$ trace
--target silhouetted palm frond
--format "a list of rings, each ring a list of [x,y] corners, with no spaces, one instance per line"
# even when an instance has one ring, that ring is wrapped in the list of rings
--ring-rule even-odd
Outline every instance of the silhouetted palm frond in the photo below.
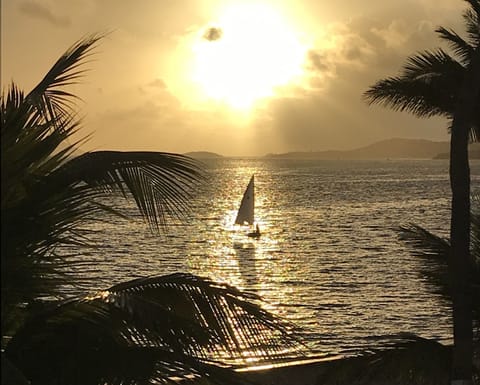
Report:
[[[153,373],[164,378],[180,375],[188,366],[193,371],[187,375],[210,375],[220,367],[259,362],[273,362],[302,354],[305,350],[295,334],[296,329],[260,307],[258,296],[243,292],[231,286],[188,274],[173,274],[167,276],[143,278],[123,283],[92,295],[58,304],[31,318],[12,340],[8,346],[7,353],[11,360],[29,376],[41,376],[42,363],[68,358],[98,356],[109,362],[128,356],[134,368],[123,372],[133,375],[137,364],[149,377]],[[99,367],[99,372],[105,372],[109,367]],[[145,358],[150,364],[142,369]]]
[[[399,231],[401,240],[405,241],[411,248],[413,254],[419,256],[426,258],[435,258],[440,259],[446,263],[447,262],[450,245],[448,239],[437,236],[420,226],[413,224],[400,227]]]
[[[45,182],[45,193],[49,194],[49,186],[67,186],[75,183],[84,182],[90,187],[108,194],[115,191],[119,192],[125,197],[132,197],[136,202],[139,209],[145,220],[149,222],[152,228],[158,230],[159,227],[165,227],[167,218],[175,218],[184,219],[188,211],[189,200],[193,198],[194,188],[204,177],[198,162],[188,157],[177,154],[157,152],[141,152],[97,151],[83,154],[71,160],[50,174]]]
[[[441,39],[445,40],[456,55],[460,58],[463,65],[468,65],[468,63],[473,54],[474,48],[452,29],[448,29],[443,27],[440,27],[435,30],[439,35]]]
[[[436,291],[450,298],[449,278],[448,265],[450,246],[448,239],[440,237],[415,224],[399,227],[399,238],[408,245],[412,254],[421,257],[424,261],[423,267],[421,268],[421,272],[430,282],[434,284]]]
[[[421,257],[424,262],[421,272],[436,287],[436,291],[450,299],[451,292],[449,272],[450,244],[449,240],[438,236],[415,224],[411,224],[407,226],[403,226],[398,229],[400,239],[408,245],[412,254]],[[472,206],[471,221],[471,253],[472,263],[470,271],[474,287],[472,292],[477,292],[480,287],[480,217],[478,214],[478,203]],[[480,302],[474,307],[480,312]],[[480,300],[477,293],[474,297]],[[473,202],[476,202],[478,198],[474,198]]]
[[[91,55],[98,41],[105,36],[101,34],[96,34],[86,37],[78,41],[71,47],[58,59],[45,76],[32,90],[26,97],[25,100],[40,113],[45,120],[55,125],[56,121],[63,116],[71,116],[73,104],[77,97],[63,88],[66,86],[76,84],[86,71],[81,67],[87,58]]]
[[[24,195],[17,194],[19,201],[10,199],[9,206],[4,208],[3,213],[5,220],[10,225],[4,231],[9,244],[12,248],[18,244],[24,248],[25,254],[43,256],[60,244],[84,244],[79,226],[89,220],[98,220],[104,212],[122,215],[122,213],[110,206],[102,203],[102,198],[118,193],[135,200],[142,215],[151,225],[152,230],[158,230],[166,225],[168,219],[185,219],[188,212],[188,204],[202,178],[201,170],[194,160],[180,155],[156,152],[124,152],[102,151],[85,154],[66,162],[48,174],[31,182],[31,192]],[[28,246],[23,245],[28,238]]]
[[[440,294],[449,301],[452,301],[452,291],[450,271],[450,243],[448,239],[439,237],[423,228],[417,225],[413,224],[399,228],[399,236],[408,246],[413,255],[421,257],[423,262],[420,268],[420,272],[433,287],[435,292]],[[471,280],[470,293],[472,300],[472,309],[475,337],[479,344],[480,342],[480,231],[479,200],[478,196],[474,196],[471,217],[471,256],[472,260],[469,279]]]
[[[390,77],[379,81],[371,87],[364,93],[364,97],[369,104],[380,104],[397,111],[408,111],[420,117],[429,117],[437,115],[450,117],[455,107],[455,96],[458,92],[460,82],[463,77],[463,68],[461,64],[454,60],[442,50],[432,52],[428,51],[409,58],[399,77]]]
[[[162,231],[169,220],[185,219],[188,212],[188,206],[200,182],[205,181],[198,162],[185,156],[167,153],[102,151],[86,153],[77,157],[73,156],[85,139],[70,143],[71,136],[79,131],[79,122],[73,110],[76,97],[63,88],[78,81],[84,72],[81,67],[92,52],[102,35],[92,35],[77,42],[58,60],[44,78],[27,96],[13,83],[1,97],[1,185],[2,240],[1,244],[2,280],[2,321],[7,318],[20,319],[11,312],[11,308],[40,296],[57,294],[58,284],[64,279],[57,266],[62,262],[55,250],[61,244],[83,246],[89,243],[89,232],[83,227],[88,221],[102,219],[106,213],[125,218],[125,213],[105,201],[105,197],[123,196],[134,201],[143,217],[154,231]]]
[[[471,9],[466,10],[464,14],[464,18],[467,32],[469,39],[470,45],[478,47],[480,44],[480,2],[477,0],[465,0],[470,4]]]

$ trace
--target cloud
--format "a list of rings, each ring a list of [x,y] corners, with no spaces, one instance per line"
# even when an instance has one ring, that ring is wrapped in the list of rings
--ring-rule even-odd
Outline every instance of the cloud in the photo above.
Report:
[[[220,28],[215,27],[211,27],[207,29],[203,35],[203,39],[207,40],[208,41],[216,41],[222,38],[223,34],[223,30]]]
[[[235,121],[222,108],[215,111],[190,107],[178,100],[167,88],[149,87],[152,83],[157,84],[157,79],[152,82],[146,83],[139,86],[126,87],[109,96],[111,103],[108,107],[95,114],[89,114],[84,122],[89,131],[95,133],[85,147],[86,150],[94,149],[143,150],[165,151],[182,153],[194,150],[206,150],[228,155],[233,154],[241,155],[246,153],[244,130],[239,128],[240,123]],[[123,103],[114,103],[119,99],[119,95],[123,97]]]
[[[428,21],[415,8],[408,13],[395,14],[387,19],[374,14],[367,17],[354,17],[343,23],[337,22],[325,27],[325,35],[317,39],[306,55],[307,80],[303,85],[285,86],[281,96],[268,100],[253,114],[250,122],[242,126],[212,107],[210,110],[197,110],[175,98],[163,80],[159,78],[142,82],[142,100],[115,106],[95,122],[96,141],[115,148],[153,149],[180,152],[195,150],[207,150],[229,155],[260,155],[270,152],[340,149],[349,149],[392,137],[427,137],[439,140],[447,139],[446,122],[439,119],[420,120],[406,113],[400,113],[376,106],[370,107],[362,100],[362,94],[377,80],[397,74],[407,57],[421,50],[437,47],[441,43],[434,33],[436,23]],[[199,38],[198,30],[206,43],[223,38],[221,29],[214,27],[200,29],[197,24],[195,29],[191,29],[188,38]],[[450,23],[438,23],[449,27]]]
[[[402,46],[407,40],[409,36],[408,26],[404,20],[397,20],[392,21],[386,28],[381,28],[373,27],[371,31],[381,39],[385,41],[387,47],[395,47]]]
[[[164,89],[168,87],[167,86],[165,82],[161,79],[160,78],[156,78],[146,85],[149,87],[160,89]]]
[[[331,65],[328,61],[327,55],[325,55],[322,51],[318,50],[309,50],[307,53],[307,68],[312,69],[315,71],[319,71],[323,72],[331,70],[330,69]]]
[[[18,5],[19,10],[24,14],[30,17],[46,21],[53,25],[57,27],[67,27],[71,24],[71,20],[67,17],[55,15],[48,7],[43,4],[40,4],[34,1],[24,1]]]
[[[377,18],[358,17],[342,24],[331,25],[325,39],[319,41],[307,54],[307,66],[310,81],[302,92],[287,93],[272,100],[257,117],[255,124],[257,138],[252,142],[268,144],[270,152],[340,149],[349,149],[391,137],[432,138],[439,140],[447,140],[446,121],[439,118],[433,119],[419,119],[407,113],[400,113],[376,106],[369,107],[362,99],[362,94],[379,79],[396,75],[408,57],[422,50],[438,47],[441,43],[434,33],[435,27],[430,23],[421,19],[404,18],[400,17],[387,21]]]
[[[91,0],[88,8],[84,6],[86,0],[19,0],[15,7],[28,16],[21,19],[23,30],[32,17],[44,22],[35,24],[35,28],[53,31],[44,27],[47,22],[59,27],[70,25],[69,15],[75,23],[75,27],[113,25],[118,30],[105,43],[104,53],[109,52],[116,60],[109,63],[106,53],[94,72],[103,74],[97,82],[104,94],[96,90],[97,99],[108,106],[96,102],[87,118],[90,122],[86,127],[95,131],[93,144],[105,148],[134,149],[151,149],[180,152],[192,150],[208,150],[228,155],[249,155],[300,150],[348,149],[393,136],[430,137],[446,134],[444,121],[419,120],[405,113],[396,113],[380,107],[368,107],[362,100],[362,93],[378,79],[396,75],[407,57],[420,50],[435,48],[442,44],[433,31],[438,24],[455,28],[460,34],[464,30],[450,20],[462,21],[460,12],[450,12],[439,18],[426,14],[424,8],[436,10],[433,0],[410,0],[390,2],[372,0],[376,6],[370,8],[359,2],[338,1],[345,6],[345,12],[339,12],[333,23],[314,21],[315,29],[307,31],[313,40],[307,39],[310,48],[305,57],[306,81],[293,87],[282,86],[281,96],[266,101],[244,126],[222,113],[221,108],[188,105],[188,101],[178,100],[173,91],[188,88],[170,76],[180,74],[189,56],[193,39],[206,45],[227,38],[227,32],[200,15],[205,13],[196,2],[181,0],[174,2],[145,1],[140,8],[135,2],[118,2],[114,0]],[[311,9],[305,6],[312,18],[317,18],[320,14]],[[446,8],[453,0],[439,0]],[[127,78],[124,70],[136,69]],[[322,7],[322,2],[310,0],[315,6]],[[358,12],[353,12],[354,7],[362,7]]]
[[[145,84],[141,85],[138,86],[138,91],[143,95],[159,95],[164,96],[162,95],[169,94],[168,90],[168,86],[164,80],[159,78],[156,78],[151,81]]]

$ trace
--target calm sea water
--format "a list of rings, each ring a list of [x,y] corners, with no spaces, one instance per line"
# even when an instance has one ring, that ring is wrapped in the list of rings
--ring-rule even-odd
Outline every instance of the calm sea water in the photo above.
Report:
[[[434,288],[420,272],[422,261],[411,255],[406,247],[398,238],[395,228],[410,223],[416,223],[439,235],[448,236],[450,213],[450,193],[447,161],[321,161],[299,160],[222,159],[205,161],[210,180],[194,202],[192,218],[188,223],[172,226],[165,236],[153,236],[141,221],[120,221],[92,224],[100,248],[81,250],[76,275],[83,280],[80,287],[65,288],[66,293],[75,294],[84,289],[93,290],[107,288],[116,283],[145,275],[189,272],[223,281],[259,294],[265,299],[267,308],[305,328],[310,346],[315,350],[327,353],[355,354],[371,346],[384,346],[390,342],[388,336],[402,332],[411,332],[426,338],[435,338],[443,342],[451,342],[451,312],[447,302],[433,292]],[[256,176],[257,219],[263,232],[260,239],[250,239],[233,224],[238,206],[251,174]],[[471,168],[473,189],[480,187],[480,161],[472,161]],[[134,207],[126,206],[127,210],[135,215]]]

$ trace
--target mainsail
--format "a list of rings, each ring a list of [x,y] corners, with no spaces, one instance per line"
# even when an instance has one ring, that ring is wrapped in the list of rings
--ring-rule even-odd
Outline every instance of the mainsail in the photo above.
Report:
[[[244,193],[236,219],[235,224],[243,225],[246,223],[253,225],[254,221],[254,176],[253,174]]]

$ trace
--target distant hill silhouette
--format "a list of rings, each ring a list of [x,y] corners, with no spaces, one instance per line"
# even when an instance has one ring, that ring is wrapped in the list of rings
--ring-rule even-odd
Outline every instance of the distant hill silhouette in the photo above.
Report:
[[[292,152],[280,154],[269,154],[265,156],[269,158],[294,159],[318,159],[333,160],[340,159],[351,160],[374,159],[433,159],[448,158],[450,142],[439,142],[421,139],[410,139],[394,138],[377,142],[370,145],[351,150],[343,151],[296,152]],[[478,158],[480,155],[480,143],[475,143],[470,146],[470,158]]]
[[[212,152],[202,151],[198,151],[194,152],[190,152],[183,154],[185,155],[195,159],[208,159],[223,158],[223,156]]]

